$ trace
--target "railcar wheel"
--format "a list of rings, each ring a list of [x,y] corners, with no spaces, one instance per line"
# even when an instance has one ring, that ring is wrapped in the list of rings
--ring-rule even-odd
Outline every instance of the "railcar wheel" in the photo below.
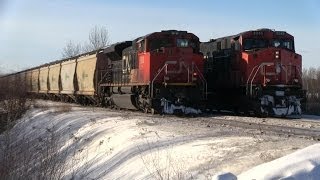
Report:
[[[153,108],[151,108],[151,114],[154,115],[155,113],[155,109]]]

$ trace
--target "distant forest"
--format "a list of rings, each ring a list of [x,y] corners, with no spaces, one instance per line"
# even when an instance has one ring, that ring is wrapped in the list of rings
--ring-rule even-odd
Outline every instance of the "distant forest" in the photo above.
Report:
[[[306,113],[315,114],[320,115],[320,67],[316,68],[312,67],[308,68],[304,68],[302,73],[303,87],[307,92],[307,96]]]

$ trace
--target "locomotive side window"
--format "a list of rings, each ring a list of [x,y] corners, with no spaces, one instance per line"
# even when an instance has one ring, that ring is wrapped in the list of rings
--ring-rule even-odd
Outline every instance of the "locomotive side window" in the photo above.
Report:
[[[143,40],[139,42],[138,45],[139,52],[144,52],[145,50],[145,41]]]
[[[177,39],[177,47],[188,47],[188,45],[189,43],[187,39]]]
[[[221,41],[217,42],[217,50],[220,51],[221,49],[221,42],[219,42]]]
[[[239,51],[240,49],[240,44],[238,40],[234,42],[234,47],[236,51]]]
[[[240,46],[239,37],[235,37],[237,38],[233,38],[231,42],[231,49],[236,50],[234,51],[239,51],[240,50]]]
[[[228,49],[228,39],[226,39],[228,38],[224,39],[224,49]]]

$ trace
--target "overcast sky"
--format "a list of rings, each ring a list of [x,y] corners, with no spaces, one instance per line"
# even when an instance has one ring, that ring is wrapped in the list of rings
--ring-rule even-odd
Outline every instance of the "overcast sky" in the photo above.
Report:
[[[83,43],[87,40],[90,29],[97,25],[107,27],[112,42],[130,40],[148,33],[165,29],[187,30],[196,34],[202,41],[238,33],[243,31],[261,28],[268,28],[287,31],[295,37],[296,52],[302,54],[304,67],[320,67],[320,0],[270,0],[266,1],[248,0],[239,1],[235,0],[204,0],[198,1],[190,0],[163,0],[159,1],[141,0],[134,1],[130,0],[115,1],[93,0],[88,1],[80,0],[0,0],[0,69],[8,71],[15,71],[53,61],[61,58],[61,52],[67,41],[71,40],[76,42]]]

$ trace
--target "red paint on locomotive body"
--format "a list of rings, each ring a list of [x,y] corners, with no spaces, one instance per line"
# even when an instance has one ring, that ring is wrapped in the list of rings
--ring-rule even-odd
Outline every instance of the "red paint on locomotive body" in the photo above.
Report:
[[[302,60],[301,55],[295,53],[294,46],[294,38],[289,34],[285,32],[277,32],[267,30],[263,31],[251,31],[243,33],[240,37],[242,44],[242,54],[241,59],[246,63],[246,69],[242,70],[245,72],[245,78],[249,84],[260,84],[264,86],[271,85],[279,85],[302,86],[301,72],[302,68]],[[251,46],[244,43],[251,43],[247,41],[259,43],[263,47],[259,47],[259,44],[253,45],[254,46],[258,45],[258,47],[249,47]],[[254,32],[263,32],[255,35]]]
[[[201,53],[199,53],[199,38],[192,34],[182,31],[163,31],[150,34],[140,40],[144,41],[140,46],[144,46],[145,51],[138,52],[139,70],[139,82],[148,83],[154,82],[155,83],[180,84],[178,83],[193,84],[191,83],[197,84],[196,83],[201,80],[196,77],[203,73],[203,58]]]

